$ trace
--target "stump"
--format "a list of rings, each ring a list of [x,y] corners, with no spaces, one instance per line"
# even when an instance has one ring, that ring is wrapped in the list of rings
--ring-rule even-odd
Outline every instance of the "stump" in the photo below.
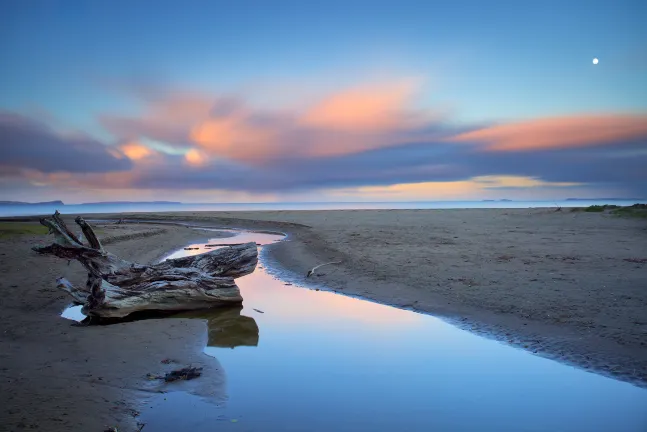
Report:
[[[88,270],[88,278],[85,286],[76,286],[62,277],[57,280],[57,287],[68,293],[76,303],[83,305],[83,313],[89,316],[120,318],[141,310],[183,310],[200,309],[223,305],[242,303],[242,297],[234,279],[252,273],[257,265],[258,258],[257,245],[252,242],[215,250],[199,255],[168,260],[154,265],[144,265],[124,260],[106,251],[90,225],[80,216],[75,219],[87,241],[87,246],[69,229],[56,211],[52,217],[39,220],[55,237],[55,242],[47,246],[36,246],[32,248],[36,252],[78,261]]]

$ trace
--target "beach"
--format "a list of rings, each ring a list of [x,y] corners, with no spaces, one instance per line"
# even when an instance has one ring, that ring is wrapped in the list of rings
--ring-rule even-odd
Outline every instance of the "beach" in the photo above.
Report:
[[[461,327],[541,355],[643,386],[647,385],[647,222],[643,219],[623,218],[604,213],[569,212],[546,209],[386,210],[140,213],[118,215],[130,221],[186,222],[204,226],[280,231],[288,234],[287,240],[270,246],[264,259],[285,279],[295,284],[306,284],[442,317]],[[9,431],[36,425],[41,430],[95,430],[112,425],[135,427],[135,402],[147,396],[145,373],[156,372],[161,359],[172,357],[186,363],[203,365],[218,392],[219,374],[217,363],[202,354],[206,326],[198,320],[150,320],[99,327],[77,328],[58,316],[69,300],[53,286],[55,278],[64,273],[69,279],[83,280],[84,274],[79,265],[67,267],[65,261],[39,256],[29,250],[32,245],[49,241],[44,236],[16,235],[0,238],[3,278],[0,283],[3,294],[1,347],[2,378],[7,389],[2,395],[3,423]],[[109,251],[138,262],[149,262],[206,235],[182,226],[126,223],[123,227],[99,226],[99,234]],[[322,268],[306,279],[307,271],[320,263],[342,261]],[[92,215],[99,220],[110,215]]]

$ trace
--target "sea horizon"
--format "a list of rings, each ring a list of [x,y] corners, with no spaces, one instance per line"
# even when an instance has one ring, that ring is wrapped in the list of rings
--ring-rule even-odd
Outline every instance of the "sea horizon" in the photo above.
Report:
[[[497,208],[541,208],[564,207],[587,207],[593,205],[613,204],[623,206],[628,206],[638,203],[647,203],[647,199],[617,198],[599,198],[595,199],[577,198],[569,198],[560,200],[511,200],[507,199],[489,200],[454,200],[432,201],[383,201],[365,202],[351,201],[329,202],[269,202],[247,203],[207,203],[155,202],[106,202],[71,204],[65,204],[61,202],[0,204],[0,217],[45,215],[50,214],[57,210],[62,214],[125,213],[206,211],[296,211],[333,210],[412,210],[435,209],[474,209]]]

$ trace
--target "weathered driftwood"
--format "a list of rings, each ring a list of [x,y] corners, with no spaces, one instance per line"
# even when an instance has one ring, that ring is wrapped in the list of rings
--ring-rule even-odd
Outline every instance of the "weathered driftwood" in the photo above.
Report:
[[[242,297],[233,279],[252,273],[257,265],[258,254],[255,242],[215,250],[199,255],[168,260],[155,265],[142,265],[124,260],[106,251],[89,224],[79,216],[75,221],[81,228],[88,245],[84,245],[81,241],[66,225],[57,211],[51,218],[41,219],[41,224],[47,227],[55,236],[55,242],[47,246],[37,246],[32,249],[39,253],[54,255],[61,258],[79,261],[88,271],[88,278],[85,286],[76,286],[63,278],[57,279],[57,286],[68,293],[78,303],[83,305],[83,311],[86,315],[104,317],[123,317],[134,312],[144,310],[182,310],[199,309],[242,302]]]

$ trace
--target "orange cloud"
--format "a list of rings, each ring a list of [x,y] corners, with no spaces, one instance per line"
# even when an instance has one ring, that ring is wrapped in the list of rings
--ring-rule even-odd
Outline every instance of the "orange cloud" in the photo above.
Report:
[[[377,84],[356,86],[334,92],[312,104],[301,113],[280,111],[266,112],[246,104],[240,99],[228,97],[216,97],[199,93],[180,92],[151,100],[145,112],[138,117],[102,116],[99,121],[118,138],[134,140],[145,138],[182,147],[191,142],[204,153],[247,163],[260,164],[283,156],[320,157],[351,154],[392,145],[396,134],[403,131],[409,133],[416,128],[427,126],[436,119],[412,106],[412,99],[421,86],[419,81],[408,79]],[[129,146],[122,149],[132,161],[150,156],[144,148]]]
[[[227,116],[222,116],[204,121],[196,125],[189,134],[192,141],[206,151],[233,159],[249,161],[258,160],[273,154],[280,149],[280,144],[273,139],[280,131],[271,127],[259,127],[251,124],[248,116],[243,113],[237,113]]]
[[[486,149],[492,151],[519,151],[592,146],[606,143],[633,139],[647,135],[647,115],[593,115],[591,116],[575,116],[548,118],[495,126],[459,135],[451,140],[456,141],[486,141]]]
[[[185,155],[185,160],[189,165],[198,166],[204,165],[209,159],[201,152],[195,149],[190,149]]]
[[[411,80],[400,82],[351,88],[332,94],[308,108],[302,116],[283,113],[273,113],[269,116],[256,110],[239,106],[234,109],[195,123],[190,132],[190,139],[203,150],[209,153],[244,162],[259,163],[284,155],[306,157],[319,157],[345,155],[383,147],[393,144],[393,135],[398,132],[429,124],[432,119],[428,114],[415,111],[409,106],[411,97],[417,88],[417,84]],[[264,117],[264,121],[257,120]]]
[[[138,160],[154,155],[156,152],[148,147],[142,145],[135,142],[131,142],[120,146],[121,151],[131,160]]]
[[[408,124],[405,113],[407,106],[417,87],[413,80],[387,85],[353,88],[331,95],[312,107],[303,117],[301,121],[305,125],[310,127],[357,132],[382,132],[400,128]]]

